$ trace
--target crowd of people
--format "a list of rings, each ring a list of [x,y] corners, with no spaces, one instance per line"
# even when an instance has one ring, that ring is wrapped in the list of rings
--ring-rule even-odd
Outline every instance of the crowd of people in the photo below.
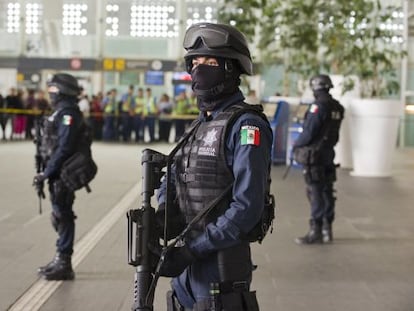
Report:
[[[111,89],[104,95],[100,91],[96,95],[88,96],[83,88],[79,97],[78,105],[88,123],[93,130],[94,140],[113,142],[121,141],[126,142],[151,142],[160,141],[164,142],[177,141],[198,112],[195,95],[188,95],[184,90],[176,96],[172,97],[165,93],[158,98],[153,95],[151,88],[137,88],[135,93],[135,87],[130,85],[126,93],[119,95],[116,88]],[[43,90],[31,90],[25,91],[12,87],[6,97],[0,96],[0,117],[2,136],[2,140],[33,139],[35,119],[39,115],[48,113],[51,109],[50,104]],[[10,135],[6,135],[8,123],[11,129]],[[173,127],[175,135],[171,134]]]
[[[30,88],[26,93],[23,90],[12,87],[4,98],[0,93],[0,121],[2,136],[2,140],[27,139],[33,139],[33,130],[36,117],[42,114],[45,114],[49,112],[51,107],[44,91],[40,90],[36,91]],[[7,138],[6,131],[9,122],[11,126],[11,134]]]

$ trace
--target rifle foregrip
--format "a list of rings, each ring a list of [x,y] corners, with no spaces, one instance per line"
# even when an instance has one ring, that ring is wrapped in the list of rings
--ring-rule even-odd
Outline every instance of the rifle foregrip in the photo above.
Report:
[[[146,300],[146,299],[153,277],[149,267],[142,266],[138,266],[136,270],[134,284],[134,303],[133,310],[152,310],[152,306],[148,306]]]

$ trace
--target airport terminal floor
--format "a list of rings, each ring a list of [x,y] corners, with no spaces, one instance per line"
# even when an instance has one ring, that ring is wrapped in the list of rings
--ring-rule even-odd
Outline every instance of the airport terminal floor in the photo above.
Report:
[[[282,180],[285,166],[272,166],[272,189],[277,201],[277,217],[273,231],[262,244],[253,245],[253,259],[258,268],[254,273],[252,288],[256,291],[261,311],[414,311],[414,149],[397,149],[394,159],[392,178],[374,178],[352,177],[346,169],[338,169],[337,196],[337,217],[334,226],[334,243],[329,245],[300,246],[293,242],[296,237],[305,234],[308,228],[309,209],[301,172],[293,168],[286,180]],[[75,210],[78,217],[76,223],[76,242],[73,263],[76,276],[75,281],[49,282],[39,279],[36,273],[37,267],[49,261],[54,255],[55,234],[49,222],[50,204],[46,199],[42,203],[43,214],[39,214],[38,199],[31,184],[34,173],[34,144],[29,141],[0,142],[0,310],[84,311],[97,310],[103,311],[130,310],[133,303],[134,267],[127,264],[127,232],[126,211],[140,206],[141,173],[140,155],[145,147],[167,153],[174,145],[160,144],[142,145],[93,143],[93,153],[99,168],[98,174],[91,185],[92,191],[89,195],[83,189],[76,193]],[[154,310],[165,311],[165,293],[169,288],[169,279],[162,278],[157,286]]]

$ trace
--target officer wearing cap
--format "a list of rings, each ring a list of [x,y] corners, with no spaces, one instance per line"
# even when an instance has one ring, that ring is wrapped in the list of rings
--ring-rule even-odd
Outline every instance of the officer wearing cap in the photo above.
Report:
[[[306,113],[302,132],[295,142],[293,147],[296,152],[308,152],[313,155],[306,158],[310,159],[306,163],[302,163],[307,196],[311,206],[310,225],[309,231],[306,235],[296,238],[296,243],[301,244],[329,243],[333,241],[332,226],[335,216],[335,199],[333,184],[336,180],[336,167],[334,163],[334,159],[335,155],[334,148],[339,139],[339,133],[341,122],[344,116],[344,107],[330,95],[329,91],[333,86],[331,79],[328,75],[319,74],[310,79],[310,86],[313,92],[315,99]]]
[[[175,185],[173,190],[177,204],[168,207],[169,232],[174,236],[173,232],[179,232],[195,218],[210,203],[215,199],[219,201],[210,212],[193,225],[180,246],[169,249],[160,270],[162,276],[173,277],[172,284],[173,291],[168,293],[168,310],[258,310],[258,306],[255,293],[250,291],[253,267],[250,253],[249,234],[254,226],[259,222],[270,187],[270,176],[272,133],[268,121],[259,107],[245,104],[244,97],[239,88],[241,74],[252,74],[252,61],[245,37],[234,27],[221,24],[201,23],[191,26],[186,32],[184,41],[186,69],[192,78],[192,88],[197,98],[197,105],[200,112],[197,120],[192,124],[179,142],[182,146],[174,158],[171,184]],[[159,225],[163,226],[166,196],[166,180],[164,179],[157,195],[159,206],[156,214]],[[220,309],[211,297],[211,291],[213,284],[215,293],[219,292]]]
[[[73,211],[73,205],[75,197],[74,192],[65,186],[60,177],[60,173],[64,162],[76,152],[79,139],[80,128],[83,121],[82,114],[77,104],[80,92],[80,88],[75,77],[65,73],[57,73],[47,82],[48,90],[53,112],[43,123],[43,134],[41,148],[41,156],[46,165],[43,173],[39,174],[34,177],[34,186],[38,185],[47,179],[48,183],[52,208],[51,217],[51,222],[58,235],[56,243],[56,254],[52,261],[38,269],[39,275],[47,280],[70,280],[74,278],[74,272],[72,268],[71,260],[73,249],[75,230],[75,215]]]

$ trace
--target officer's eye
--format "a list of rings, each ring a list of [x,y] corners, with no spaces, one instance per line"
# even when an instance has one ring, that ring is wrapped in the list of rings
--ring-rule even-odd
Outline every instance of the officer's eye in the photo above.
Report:
[[[212,66],[219,66],[219,65],[216,59],[208,59],[206,62],[207,65]]]
[[[219,66],[217,59],[213,58],[209,58],[201,57],[192,60],[192,69],[193,69],[199,65],[202,64],[210,66]]]

